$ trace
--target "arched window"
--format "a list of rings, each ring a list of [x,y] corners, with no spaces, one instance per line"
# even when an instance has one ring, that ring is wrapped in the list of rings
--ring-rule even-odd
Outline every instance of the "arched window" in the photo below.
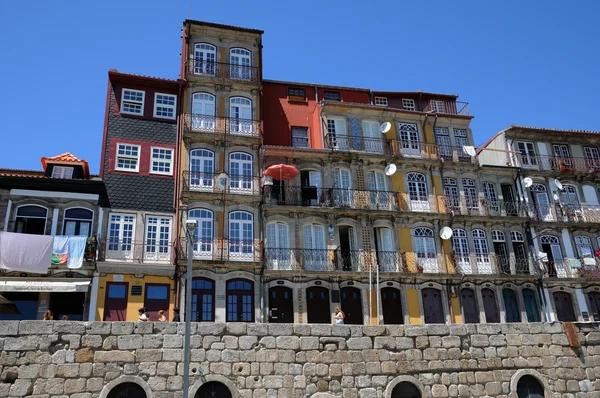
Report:
[[[214,381],[203,383],[196,393],[194,398],[232,398],[231,392],[224,384]]]
[[[230,121],[229,119],[231,133],[241,135],[251,135],[253,130],[252,117],[252,100],[242,97],[232,97],[230,100]]]
[[[253,233],[254,229],[253,224],[253,216],[251,213],[243,211],[234,211],[229,214],[229,251],[230,259],[241,261],[252,261],[254,257]]]
[[[193,70],[195,74],[215,75],[216,69],[216,47],[212,45],[205,43],[196,43],[194,46],[194,68]]]
[[[566,273],[563,261],[563,257],[559,239],[558,237],[549,235],[540,236],[541,250],[546,255],[545,260],[547,270],[549,277],[558,277],[556,276],[566,277]]]
[[[190,151],[190,175],[189,179],[190,189],[195,190],[212,190],[214,186],[214,159],[215,157],[214,152],[206,149],[195,149]]]
[[[471,210],[475,210],[479,209],[479,204],[477,195],[476,184],[473,179],[463,179],[462,181],[466,204],[467,209]]]
[[[192,131],[199,131],[214,132],[216,128],[215,109],[215,96],[211,94],[201,92],[192,94],[192,104],[191,127]]]
[[[15,232],[19,233],[43,235],[45,234],[46,228],[47,209],[41,206],[35,205],[25,205],[17,208],[17,212]]]
[[[413,384],[409,382],[401,382],[395,386],[391,394],[391,398],[420,398],[422,397],[421,393],[417,387]]]
[[[230,76],[232,79],[249,80],[253,79],[252,72],[252,56],[251,52],[245,49],[239,48],[232,48],[230,51]]]
[[[452,243],[455,261],[455,264],[462,273],[466,274],[470,274],[473,272],[469,257],[469,249],[468,245],[467,234],[465,230],[461,229],[454,229],[452,237]]]
[[[214,322],[215,318],[215,283],[213,280],[205,278],[194,278],[192,284],[192,303],[191,320],[195,322]]]
[[[564,185],[562,190],[560,194],[561,201],[563,205],[567,206],[570,208],[575,207],[579,207],[579,201],[576,187],[569,185]]]
[[[231,192],[251,193],[253,186],[252,176],[253,172],[253,160],[252,155],[241,152],[234,152],[229,155],[230,185]]]
[[[282,269],[287,270],[291,269],[291,264],[290,260],[291,256],[289,238],[289,228],[288,224],[280,222],[267,223],[267,230],[265,243],[266,251],[266,259],[268,267],[275,270]]]
[[[487,323],[497,323],[500,321],[498,307],[497,305],[495,292],[491,289],[487,288],[483,288],[481,291],[483,304]]]
[[[554,219],[553,212],[549,199],[546,186],[542,184],[533,184],[530,189],[532,196],[536,209],[537,216],[540,220],[547,221],[551,221]]]
[[[594,258],[592,245],[590,237],[584,236],[575,236],[574,238],[576,246],[577,251],[579,258]]]
[[[440,269],[439,268],[433,230],[430,228],[420,227],[414,229],[413,236],[414,234],[416,264],[419,272],[430,273],[439,273]]]
[[[538,380],[534,377],[529,375],[525,375],[518,380],[517,387],[517,394],[518,398],[544,398],[544,390],[542,386]]]
[[[574,309],[571,294],[563,291],[553,293],[554,302],[558,320],[564,322],[576,322],[577,320]]]
[[[445,323],[445,319],[442,301],[441,292],[440,290],[433,288],[426,288],[421,291],[422,294],[423,310],[424,319],[426,324],[441,323]]]
[[[420,173],[414,173],[407,173],[406,177],[408,185],[409,209],[412,211],[426,212],[430,210],[427,182],[425,175]]]
[[[127,382],[116,385],[108,394],[107,398],[147,398],[146,393],[142,387],[136,383]]]
[[[212,258],[213,238],[213,212],[206,209],[193,209],[188,211],[188,220],[196,220],[197,222],[196,228],[194,231],[194,258],[201,259],[208,259]]]
[[[521,318],[515,291],[511,289],[505,288],[502,293],[503,293],[503,297],[505,308],[506,322],[520,322]]]
[[[303,228],[304,270],[321,270],[323,271],[328,270],[328,261],[325,237],[325,226],[318,224],[305,224]]]
[[[419,139],[419,134],[417,124],[399,123],[398,122],[397,127],[398,135],[400,140],[400,144],[401,150],[403,155],[416,157],[421,155],[421,151]]]
[[[253,282],[245,279],[235,279],[227,281],[227,322],[254,322],[254,293]]]
[[[87,237],[91,236],[92,223],[93,219],[93,211],[82,208],[73,208],[65,210],[64,219],[63,235],[72,236],[83,236]]]
[[[487,274],[492,273],[492,270],[490,261],[489,250],[486,234],[483,230],[478,229],[474,229],[472,232],[473,241],[476,257],[477,265],[479,273],[485,273]]]
[[[492,233],[492,240],[495,242],[504,242],[505,240],[505,236],[503,232],[497,230],[493,230]]]

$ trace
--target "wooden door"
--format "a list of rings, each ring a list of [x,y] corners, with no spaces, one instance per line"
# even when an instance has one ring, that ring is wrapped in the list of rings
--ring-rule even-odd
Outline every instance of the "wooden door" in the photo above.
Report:
[[[588,297],[590,306],[591,316],[592,314],[594,322],[599,322],[600,320],[600,293],[596,292],[592,292],[588,294]]]
[[[535,291],[531,289],[523,289],[522,293],[528,322],[540,322],[541,320],[539,308],[537,304],[537,300]]]
[[[145,297],[144,306],[147,310],[150,321],[158,321],[158,311],[163,310],[167,319],[170,319],[169,309],[170,303],[170,285],[166,284],[146,284],[145,291]]]
[[[517,298],[515,292],[511,289],[503,289],[503,298],[505,306],[506,316],[506,322],[520,322],[521,320],[520,312],[518,306]]]
[[[361,325],[364,323],[363,318],[361,292],[358,288],[350,287],[346,287],[341,289],[341,308],[345,315],[344,322],[346,324],[350,324]]]
[[[252,281],[241,279],[235,279],[227,282],[227,322],[254,322],[254,285]]]
[[[195,395],[195,398],[232,398],[232,395],[229,389],[223,384],[215,381],[211,381],[204,384],[200,387]]]
[[[463,310],[464,322],[467,323],[480,323],[479,313],[476,296],[475,292],[471,289],[467,288],[463,288],[461,291],[461,297]]]
[[[269,323],[294,323],[294,313],[293,306],[292,289],[281,286],[269,288]]]
[[[423,312],[426,324],[441,323],[445,323],[445,320],[441,295],[441,291],[436,289],[430,288],[422,289]]]
[[[330,305],[329,290],[323,287],[315,286],[306,289],[307,311],[307,318],[308,323],[323,323],[330,324],[332,320]]]
[[[104,321],[126,321],[126,313],[128,298],[127,300],[128,292],[128,283],[108,282],[106,286],[106,294],[104,310]]]
[[[485,288],[487,289],[482,289],[482,295],[484,310],[486,317],[486,323],[499,323],[499,314],[498,307],[496,301],[495,293],[493,290]]]
[[[578,321],[574,311],[571,294],[564,292],[556,292],[552,295],[554,296],[555,306],[557,314],[558,320],[564,322],[573,322]]]
[[[381,301],[383,317],[383,322],[385,325],[394,324],[403,324],[403,317],[400,293],[400,290],[390,287],[386,287],[381,289]]]

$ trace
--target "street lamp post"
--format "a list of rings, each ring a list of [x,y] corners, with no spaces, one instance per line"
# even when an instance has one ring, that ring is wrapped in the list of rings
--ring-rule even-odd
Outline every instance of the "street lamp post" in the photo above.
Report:
[[[188,398],[189,394],[190,364],[191,311],[192,303],[192,280],[193,258],[193,233],[196,229],[197,224],[197,220],[186,220],[186,227],[187,251],[186,291],[185,298],[185,326],[184,349],[184,368],[183,391],[183,398]]]

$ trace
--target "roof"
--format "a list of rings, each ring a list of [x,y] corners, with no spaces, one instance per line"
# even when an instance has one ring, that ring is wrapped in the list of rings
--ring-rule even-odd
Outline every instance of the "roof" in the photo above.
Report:
[[[68,164],[81,165],[83,169],[85,178],[89,178],[90,173],[89,172],[89,166],[87,161],[79,159],[69,152],[68,152],[50,158],[42,157],[41,160],[44,172],[46,171],[47,165],[49,163]]]
[[[212,27],[222,29],[235,30],[244,32],[260,34],[262,35],[265,31],[254,29],[241,27],[230,25],[220,24],[209,22],[195,20],[187,19],[184,22],[184,24],[190,24],[202,26]]]
[[[168,83],[176,85],[186,83],[180,79],[172,79],[136,74],[121,72],[115,69],[109,69],[109,79],[133,79],[142,80],[148,82],[153,82]]]
[[[369,92],[372,90],[365,88],[345,87],[343,86],[327,85],[315,83],[293,82],[289,81],[285,81],[273,80],[263,79],[263,83],[269,83],[280,84],[300,86],[316,86],[320,88],[326,88],[348,90]]]
[[[539,132],[547,133],[550,132],[563,133],[568,132],[566,133],[589,134],[600,134],[600,131],[580,130],[564,129],[548,128],[536,127],[530,126],[512,125],[502,131],[508,131],[516,129],[527,130],[533,130]]]
[[[40,171],[28,170],[23,170],[4,168],[0,168],[0,176],[5,177],[23,177],[40,178],[44,178],[44,172]]]
[[[413,114],[436,114],[444,116],[449,116],[453,118],[473,119],[475,117],[471,115],[465,115],[454,113],[433,112],[417,111],[412,111],[399,108],[394,108],[381,106],[377,105],[358,103],[347,102],[343,102],[328,100],[320,101],[324,106],[329,105],[333,106],[350,107],[362,108],[371,109],[376,109],[380,111],[395,112],[399,112]]]
[[[411,95],[420,94],[430,96],[446,97],[449,98],[457,99],[459,96],[455,94],[450,94],[438,93],[419,91],[421,90],[415,91],[402,92],[386,91],[374,91],[375,90],[372,91],[374,95],[387,95],[391,96],[396,95],[400,96],[401,95]]]

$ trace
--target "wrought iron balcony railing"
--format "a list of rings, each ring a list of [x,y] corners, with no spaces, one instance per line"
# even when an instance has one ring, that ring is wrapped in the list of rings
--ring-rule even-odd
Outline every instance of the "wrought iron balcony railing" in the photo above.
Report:
[[[193,248],[193,260],[218,261],[247,262],[258,262],[262,260],[262,244],[260,240],[256,239],[252,240],[236,239],[196,239]],[[181,258],[187,259],[187,239],[182,239],[179,251]]]
[[[141,264],[145,263],[150,264],[173,264],[175,257],[174,244],[166,239],[154,238],[156,239],[147,239],[143,242],[135,241],[131,239],[113,239],[109,238],[106,240],[100,241],[98,247],[98,261],[115,262],[121,262]]]
[[[589,264],[584,263],[583,259],[571,258],[565,258],[558,260],[551,260],[544,262],[540,262],[542,268],[547,276],[551,278],[576,278],[580,277],[585,278],[596,278],[600,277],[600,268],[596,258],[590,259]]]
[[[253,66],[218,62],[207,60],[192,59],[187,61],[188,65],[187,70],[189,74],[201,76],[216,77],[240,81],[260,82],[260,68]]]
[[[274,186],[264,186],[263,191],[265,204],[300,206],[329,207],[361,209],[398,211],[398,206],[397,193],[389,191],[377,191],[339,188],[324,188],[312,186],[286,186],[282,187]]]
[[[519,258],[513,255],[507,256],[502,256],[494,253],[488,254],[474,254],[462,255],[454,253],[452,257],[452,261],[456,271],[465,274],[472,274],[497,275],[501,274],[514,275],[521,275],[534,274],[536,271],[531,269],[529,260],[525,257]]]
[[[486,198],[472,196],[458,195],[448,195],[443,197],[443,202],[447,212],[452,212],[457,215],[497,216],[512,216],[525,217],[525,209],[520,202],[508,202],[496,200],[492,202]]]
[[[376,154],[382,154],[389,155],[391,154],[389,140],[382,138],[377,138],[357,136],[353,136],[334,134],[326,134],[326,141],[330,149],[338,151],[358,151]]]
[[[529,204],[527,208],[529,217],[538,222],[558,222],[581,223],[600,223],[600,206],[596,205],[578,204],[569,204],[565,205],[553,204]]]
[[[237,136],[242,136],[261,137],[260,120],[216,116],[197,114],[184,114],[184,127],[187,132],[196,132],[212,134],[229,134]]]
[[[261,177],[257,176],[239,175],[227,175],[227,178],[222,181],[218,181],[218,177],[222,174],[188,171],[183,171],[184,182],[183,189],[190,192],[227,193],[245,195],[260,195],[260,191]]]
[[[516,157],[518,165],[525,169],[539,170],[544,171],[573,172],[577,172],[592,173],[600,171],[600,159],[596,158],[572,157],[547,156],[543,155],[530,155],[518,153]]]
[[[476,163],[476,157],[467,154],[462,147],[458,147],[446,145],[441,145],[430,143],[426,143],[418,141],[406,140],[389,140],[390,151],[393,156],[399,156],[407,158],[428,159],[436,160],[443,159],[446,161],[462,162],[467,163]]]

